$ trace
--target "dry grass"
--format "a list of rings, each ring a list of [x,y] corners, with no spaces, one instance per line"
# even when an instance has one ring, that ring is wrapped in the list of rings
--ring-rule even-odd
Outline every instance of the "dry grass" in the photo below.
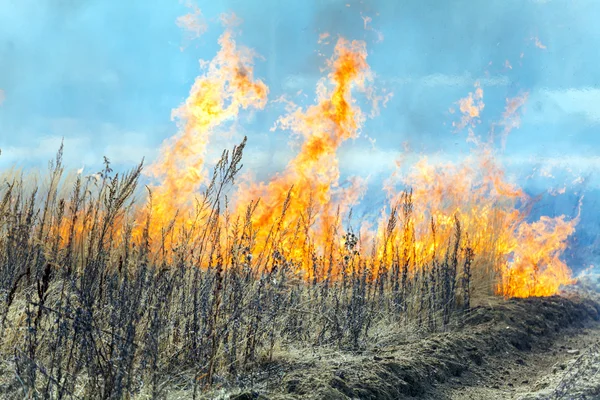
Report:
[[[113,172],[107,160],[104,170],[95,179],[72,175],[65,186],[60,150],[39,190],[17,173],[5,176],[0,189],[0,392],[4,398],[156,398],[201,397],[222,388],[252,386],[255,374],[283,353],[305,362],[313,355],[344,350],[348,355],[362,350],[367,343],[387,345],[447,329],[456,313],[467,309],[475,297],[491,292],[495,278],[489,269],[471,265],[472,256],[457,219],[453,239],[430,264],[414,267],[409,260],[413,247],[411,230],[412,194],[406,193],[397,213],[391,213],[389,227],[404,226],[404,245],[383,259],[396,260],[385,266],[376,256],[361,255],[351,230],[343,235],[347,246],[338,253],[340,276],[331,277],[331,254],[314,254],[312,277],[308,282],[298,271],[298,262],[284,255],[274,234],[264,253],[253,257],[252,207],[243,218],[231,218],[224,195],[239,169],[243,144],[223,157],[208,188],[199,198],[191,223],[161,227],[162,236],[151,238],[152,215],[139,224],[139,208],[133,200],[142,166],[122,175]]]

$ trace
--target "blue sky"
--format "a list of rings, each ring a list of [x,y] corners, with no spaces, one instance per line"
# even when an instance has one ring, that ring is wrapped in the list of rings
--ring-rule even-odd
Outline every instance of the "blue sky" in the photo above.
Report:
[[[600,75],[597,45],[600,41],[600,2],[593,0],[514,0],[441,2],[437,0],[310,0],[302,1],[260,0],[196,1],[208,24],[208,32],[191,42],[174,21],[190,10],[175,0],[140,1],[90,0],[0,0],[0,86],[5,98],[0,106],[0,167],[43,165],[51,158],[63,136],[66,144],[66,161],[74,168],[96,169],[105,154],[118,166],[127,167],[144,157],[153,159],[161,142],[178,131],[169,114],[184,100],[195,77],[200,73],[198,59],[211,59],[218,50],[216,40],[223,30],[217,19],[224,12],[234,12],[243,20],[237,40],[260,54],[255,74],[270,86],[270,101],[284,94],[299,103],[310,103],[323,66],[332,46],[316,44],[321,32],[367,41],[370,65],[376,77],[373,85],[395,93],[378,118],[368,121],[361,138],[346,144],[340,153],[344,172],[386,176],[406,141],[416,153],[449,159],[466,153],[465,135],[452,133],[451,124],[458,118],[447,111],[480,80],[486,105],[479,134],[500,118],[506,99],[529,91],[520,129],[510,134],[503,156],[514,180],[524,180],[538,167],[551,168],[556,179],[537,176],[535,184],[559,186],[600,165],[600,134]],[[236,135],[222,135],[213,140],[216,153],[248,134],[250,142],[247,163],[261,175],[283,166],[289,153],[289,133],[269,130],[283,110],[280,104],[270,103],[263,112],[242,115]],[[372,17],[371,30],[365,30],[363,17]],[[309,96],[294,96],[299,89]]]

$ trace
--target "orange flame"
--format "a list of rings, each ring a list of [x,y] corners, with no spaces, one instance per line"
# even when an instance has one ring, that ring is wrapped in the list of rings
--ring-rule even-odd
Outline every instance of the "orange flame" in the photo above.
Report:
[[[458,101],[459,109],[463,114],[459,123],[453,122],[453,126],[458,130],[468,127],[469,139],[476,142],[477,140],[474,136],[473,128],[477,125],[476,124],[481,122],[480,117],[485,105],[483,101],[483,91],[478,81],[475,84],[475,92],[468,93],[468,97],[462,99]],[[451,109],[451,113],[453,113],[454,109]]]
[[[517,201],[526,204],[532,202],[519,187],[507,182],[502,169],[498,164],[489,144],[477,143],[476,153],[459,163],[432,164],[424,157],[402,181],[405,185],[413,188],[415,239],[415,248],[421,250],[413,264],[424,264],[433,259],[438,247],[452,242],[454,215],[459,219],[462,231],[469,239],[469,245],[477,256],[475,274],[493,274],[499,277],[499,284],[493,290],[506,296],[513,297],[544,296],[557,293],[561,285],[572,283],[570,270],[560,258],[565,249],[568,237],[574,233],[578,218],[568,221],[562,216],[554,218],[542,217],[538,222],[527,223],[528,208],[516,208]],[[479,86],[475,96],[471,94],[459,102],[463,114],[461,126],[467,126],[473,117],[478,116],[482,107],[473,106],[475,98],[483,105],[483,91]],[[500,125],[505,127],[504,136],[519,123],[517,111],[526,101],[526,95],[507,101],[507,107]],[[393,186],[388,183],[387,188],[391,204],[399,204],[402,200],[401,196],[393,191]],[[431,228],[432,221],[437,228],[434,233]]]
[[[213,60],[209,62],[205,74],[197,78],[185,103],[172,112],[172,116],[182,122],[179,134],[164,142],[156,162],[149,167],[149,173],[160,183],[152,188],[153,203],[152,218],[155,226],[167,225],[178,211],[185,211],[191,207],[195,194],[207,178],[203,169],[210,137],[217,127],[225,122],[236,118],[240,109],[256,108],[261,110],[266,104],[268,88],[261,80],[255,80],[253,76],[253,53],[245,48],[237,48],[232,31],[228,30],[219,38],[220,50]]]
[[[261,202],[253,216],[254,225],[259,232],[266,232],[279,218],[277,211],[285,201],[290,192],[291,203],[287,213],[288,221],[296,222],[302,220],[310,225],[315,220],[307,221],[312,218],[320,220],[320,226],[324,235],[333,222],[335,212],[334,195],[338,187],[340,174],[337,156],[337,150],[344,141],[358,136],[364,117],[351,95],[352,84],[362,88],[369,77],[369,67],[366,60],[367,55],[365,43],[358,41],[348,41],[340,37],[335,47],[335,56],[327,62],[330,72],[328,76],[334,87],[331,91],[327,89],[324,82],[318,84],[318,103],[304,111],[298,107],[288,116],[280,118],[278,122],[280,127],[290,129],[304,138],[299,154],[287,166],[286,170],[268,183],[251,184],[240,191],[239,197],[247,201],[260,197]],[[299,240],[301,244],[309,238],[305,232]],[[311,210],[315,210],[317,215],[309,216]]]
[[[514,260],[505,264],[502,276],[502,291],[504,295],[514,297],[545,296],[557,293],[560,285],[572,283],[571,272],[565,263],[559,258],[566,248],[566,239],[575,232],[574,224],[577,220],[565,221],[563,216],[552,218],[542,216],[539,221],[529,224],[523,223],[518,226],[515,237]]]

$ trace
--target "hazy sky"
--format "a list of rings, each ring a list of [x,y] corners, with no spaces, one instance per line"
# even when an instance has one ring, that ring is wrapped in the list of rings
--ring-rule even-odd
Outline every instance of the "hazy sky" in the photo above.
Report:
[[[485,104],[479,133],[484,133],[490,124],[500,119],[507,99],[528,92],[520,129],[511,133],[503,156],[518,180],[530,176],[534,168],[544,166],[565,182],[600,165],[600,89],[599,84],[600,2],[595,0],[496,0],[492,1],[386,0],[304,0],[300,1],[262,0],[197,1],[208,26],[207,32],[193,41],[176,25],[176,18],[191,11],[177,0],[0,0],[0,169],[13,165],[46,165],[64,136],[68,164],[95,170],[105,154],[118,166],[129,166],[143,158],[153,159],[161,142],[178,131],[169,115],[185,99],[196,76],[201,73],[198,59],[211,59],[218,49],[216,41],[223,30],[218,17],[225,12],[234,12],[243,20],[236,41],[253,49],[260,55],[254,74],[270,87],[270,101],[284,95],[301,104],[310,104],[325,60],[320,54],[331,55],[332,45],[317,44],[321,32],[366,41],[376,88],[390,90],[394,95],[379,117],[368,121],[360,138],[343,146],[341,167],[348,173],[371,174],[388,173],[406,141],[414,152],[453,158],[465,152],[465,133],[453,133],[451,125],[458,117],[448,111],[480,81]],[[269,130],[283,110],[280,103],[271,102],[263,112],[242,114],[236,133],[215,138],[213,148],[218,151],[248,134],[251,149],[247,152],[249,165],[261,173],[283,167],[288,153],[289,133]],[[372,19],[365,30],[364,17]],[[295,96],[300,89],[306,96]]]

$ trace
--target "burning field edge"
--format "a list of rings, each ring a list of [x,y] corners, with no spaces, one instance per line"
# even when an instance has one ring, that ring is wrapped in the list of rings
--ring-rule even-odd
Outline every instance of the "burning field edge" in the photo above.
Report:
[[[598,319],[599,305],[579,298],[550,297],[576,281],[563,256],[578,223],[583,199],[578,200],[576,216],[531,216],[536,200],[507,176],[498,156],[498,131],[502,144],[511,130],[518,127],[526,93],[506,101],[505,111],[487,135],[476,131],[484,107],[482,86],[476,81],[473,92],[458,102],[461,120],[452,122],[455,132],[467,133],[468,153],[465,159],[441,164],[421,156],[415,164],[407,161],[412,151],[399,152],[395,167],[382,187],[386,196],[382,208],[358,217],[353,212],[366,194],[367,182],[361,175],[344,178],[340,156],[344,143],[359,138],[367,118],[375,117],[393,93],[376,89],[365,41],[340,38],[331,44],[322,79],[317,82],[315,103],[298,105],[291,99],[268,100],[269,86],[254,74],[255,51],[238,44],[233,16],[222,18],[225,27],[214,59],[205,62],[186,99],[172,114],[180,129],[162,144],[157,158],[145,167],[143,162],[125,173],[115,172],[107,157],[99,173],[65,173],[62,144],[45,178],[10,170],[0,177],[0,395],[27,398],[261,398],[393,399],[430,395],[436,384],[480,366],[506,351],[528,351],[567,327]],[[238,126],[241,114],[256,114],[275,101],[286,104],[285,113],[275,121],[274,129],[287,130],[298,145],[297,152],[265,180],[241,172],[247,137],[213,161],[213,137]]]
[[[503,300],[505,296],[495,296],[498,279],[493,248],[479,254],[473,251],[470,232],[456,215],[451,219],[444,245],[437,245],[442,231],[432,218],[431,226],[433,259],[420,260],[414,227],[417,206],[408,190],[385,224],[382,253],[363,247],[352,229],[343,230],[338,216],[329,226],[323,253],[317,250],[312,239],[294,245],[299,231],[309,232],[312,224],[286,223],[287,213],[295,202],[289,191],[275,222],[266,231],[252,221],[256,207],[249,207],[243,218],[230,213],[225,193],[240,167],[244,142],[222,157],[207,190],[197,199],[197,220],[164,226],[150,212],[140,226],[135,193],[143,165],[125,174],[114,173],[108,160],[98,179],[75,178],[75,184],[63,184],[62,147],[51,164],[47,188],[31,186],[32,182],[19,176],[10,181],[0,203],[0,315],[1,393],[25,397],[56,398],[215,398],[223,390],[249,387],[279,396],[326,398],[397,398],[402,395],[424,395],[432,382],[466,370],[471,351],[476,359],[508,343],[525,350],[535,334],[544,335],[548,324],[563,325],[582,312],[567,300]],[[536,289],[551,288],[543,280],[553,274],[534,274],[527,282],[514,281],[531,296],[541,295]],[[504,330],[506,318],[525,322],[514,331]],[[543,253],[547,245],[564,242],[544,239],[535,253]],[[544,309],[545,304],[563,304],[564,316],[557,305]],[[147,209],[152,210],[154,197],[150,192]],[[549,321],[528,321],[544,314]],[[518,306],[540,302],[541,308]],[[541,272],[538,263],[529,266]],[[497,307],[481,307],[491,302]]]

